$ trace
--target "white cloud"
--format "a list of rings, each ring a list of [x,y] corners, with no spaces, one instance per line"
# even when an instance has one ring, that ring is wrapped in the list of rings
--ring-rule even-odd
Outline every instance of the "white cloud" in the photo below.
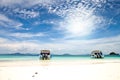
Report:
[[[24,19],[29,18],[34,18],[39,16],[39,12],[34,11],[25,9],[16,8],[15,10],[14,8],[14,13],[19,14],[19,16],[22,18],[26,18]]]
[[[78,12],[75,13],[72,13],[72,15],[67,17],[66,17],[64,21],[60,23],[60,27],[64,32],[65,30],[65,35],[71,37],[80,37],[78,36],[82,37],[80,36],[85,36],[90,34],[95,30],[101,27],[98,26],[96,25],[100,23],[97,21],[101,19],[102,21],[102,18],[92,15],[89,16],[85,15],[76,15],[80,13]]]
[[[58,5],[55,7],[49,6],[48,8],[50,13],[54,13],[62,17],[64,19],[60,21],[59,24],[57,23],[59,27],[56,29],[61,30],[62,30],[65,35],[68,39],[69,36],[69,38],[74,37],[80,37],[85,36],[90,34],[97,29],[104,28],[102,27],[106,24],[102,24],[105,23],[105,19],[103,17],[95,15],[96,8],[98,7],[98,4],[101,5],[106,2],[104,1],[106,0],[99,1],[101,0],[94,0],[90,1],[84,0],[78,1],[74,0],[76,1],[69,1],[71,0],[67,1],[67,3],[63,3]]]
[[[9,18],[2,14],[0,14],[0,27],[3,27],[16,29],[23,29],[21,27],[23,24],[19,22],[9,19]]]
[[[45,5],[52,4],[57,0],[33,0],[35,1],[31,0],[0,0],[0,5],[7,6],[15,6],[16,4],[19,5],[23,5],[20,7],[28,7],[32,6],[36,4],[41,4]]]
[[[0,30],[0,34],[3,34],[2,35],[2,36],[8,38],[12,40],[19,40],[17,39],[23,40],[23,41],[27,39],[28,40],[30,40],[31,38],[31,40],[35,38],[36,40],[36,38],[40,38],[45,36],[49,36],[46,34],[41,32],[35,33],[29,33],[31,32],[27,33],[15,32],[6,31],[4,30]],[[7,39],[1,38],[0,39],[0,43],[3,43],[1,42],[5,43],[3,41],[7,41],[5,40],[9,41]],[[0,35],[0,36],[1,36],[1,35]]]
[[[120,35],[117,36],[108,38],[95,39],[89,40],[57,40],[52,43],[47,42],[49,43],[44,43],[40,41],[20,41],[22,42],[2,39],[0,37],[0,41],[3,41],[0,44],[0,49],[3,49],[0,53],[6,52],[7,53],[17,52],[30,53],[40,53],[38,52],[42,49],[50,49],[52,53],[57,54],[62,54],[66,53],[75,54],[90,54],[92,50],[101,50],[104,54],[108,54],[113,51],[117,53],[120,53],[120,48],[119,50],[120,44]]]
[[[96,39],[86,40],[62,40],[64,41],[60,40],[59,41],[61,42],[56,42],[60,44],[55,44],[55,47],[53,49],[54,52],[55,50],[55,53],[61,53],[59,54],[64,53],[79,54],[90,54],[92,50],[101,50],[104,54],[108,54],[113,51],[119,53],[120,53],[119,46],[120,48],[120,35],[118,36],[107,38]],[[54,44],[52,45],[54,46]]]
[[[79,11],[73,10],[72,9],[70,15],[68,15],[62,23],[63,24],[59,26],[63,28],[61,29],[64,29],[66,34],[68,34],[65,36],[69,36],[70,34],[70,37],[85,36],[91,34],[92,32],[93,31],[99,27],[99,26],[96,25],[99,24],[100,24],[99,21],[102,22],[102,18],[101,18],[97,16],[93,15],[94,14],[90,11],[92,11],[90,8],[89,12],[84,12],[84,11],[80,9]],[[87,11],[86,9],[85,11]]]
[[[0,43],[4,43],[8,41],[8,40],[4,38],[0,38]]]
[[[13,4],[17,4],[22,2],[22,0],[0,0],[1,4],[0,2],[0,5],[4,5],[4,6]]]
[[[41,37],[46,35],[42,33],[20,33],[16,32],[18,33],[9,33],[8,36],[16,37],[17,38],[28,38],[37,37]]]
[[[55,25],[58,24],[57,26],[58,30],[60,30],[64,32],[65,38],[78,37],[86,36],[90,34],[96,30],[101,28],[102,27],[103,29],[104,24],[101,23],[105,21],[103,17],[95,15],[94,13],[96,9],[97,4],[99,7],[103,5],[100,3],[105,3],[105,0],[92,0],[92,5],[94,6],[89,7],[90,4],[89,1],[85,0],[81,0],[81,2],[76,5],[76,3],[74,6],[73,2],[78,0],[67,0],[66,6],[64,8],[62,7],[64,3],[62,5],[62,3],[54,6],[55,8],[52,7],[52,3],[53,5],[57,0],[16,0],[1,0],[0,6],[1,5],[11,5],[18,4],[23,5],[23,7],[27,6],[31,6],[39,3],[42,5],[46,6],[46,8],[48,8],[50,13],[54,13],[60,16],[64,19],[63,20],[56,22],[53,21],[53,22],[48,21],[48,23],[55,24]],[[53,39],[51,38],[54,42],[49,43],[49,42],[44,43],[40,41],[24,41],[18,42],[20,41],[14,41],[2,38],[0,38],[0,53],[10,53],[14,52],[33,53],[39,53],[39,50],[44,49],[51,49],[52,53],[59,54],[67,53],[78,54],[83,54],[87,53],[89,54],[92,50],[99,49],[103,51],[103,52],[107,54],[112,51],[114,51],[120,53],[119,46],[120,48],[120,34],[119,36],[108,38],[97,39],[87,40],[75,40]],[[41,33],[34,34],[30,33],[11,33],[7,36],[10,36],[18,38],[25,38],[38,37],[45,36],[45,34]],[[8,27],[9,26],[5,23],[15,23],[14,26],[14,28],[20,28],[21,24],[17,22],[12,20],[1,14],[0,15],[0,25],[4,25],[4,27]],[[19,10],[16,12],[22,13],[26,15],[30,15],[30,17],[37,17],[38,15],[38,13],[24,9],[25,10]],[[36,25],[41,23],[35,23]],[[65,0],[61,0],[59,1],[63,1]],[[10,24],[8,25],[12,25],[14,24]],[[47,23],[47,21],[44,22]],[[83,4],[84,3],[86,4]]]
[[[0,45],[0,48],[2,48],[0,49],[1,50],[1,53],[14,53],[14,52],[28,53],[29,52],[29,53],[36,53],[36,49],[38,49],[38,47],[36,48],[36,46],[38,46],[37,44],[34,44],[34,43],[29,43],[29,42],[16,42],[14,41],[14,43],[11,42],[11,43],[5,43]],[[1,49],[2,49],[2,50]]]

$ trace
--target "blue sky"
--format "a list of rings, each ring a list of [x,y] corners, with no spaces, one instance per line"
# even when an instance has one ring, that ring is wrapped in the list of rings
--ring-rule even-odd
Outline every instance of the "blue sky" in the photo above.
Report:
[[[0,53],[13,53],[17,52],[28,53],[39,53],[41,49],[49,49],[55,54],[62,54],[66,53],[75,54],[87,54],[94,50],[98,49],[102,51],[106,54],[110,53],[112,51],[119,53],[120,53],[120,48],[119,50],[120,44],[120,1],[118,0],[33,0],[0,0],[0,49]]]

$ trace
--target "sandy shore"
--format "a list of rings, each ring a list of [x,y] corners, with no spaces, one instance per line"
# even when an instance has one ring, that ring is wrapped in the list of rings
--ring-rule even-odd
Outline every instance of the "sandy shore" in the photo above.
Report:
[[[56,61],[51,61],[52,60],[48,61],[11,61],[4,61],[0,62],[0,80],[120,80],[120,60],[77,60],[73,61],[68,60],[64,61],[60,60]]]

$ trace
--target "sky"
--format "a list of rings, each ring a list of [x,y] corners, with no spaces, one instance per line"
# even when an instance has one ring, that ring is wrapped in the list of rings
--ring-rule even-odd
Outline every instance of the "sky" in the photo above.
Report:
[[[41,52],[39,51],[43,49],[47,49],[51,50],[51,53],[56,54],[85,54],[89,54],[94,50],[101,50],[104,54],[108,54],[112,52],[120,53],[120,0],[0,0],[0,54],[13,53],[19,52],[22,53],[32,53],[36,54]]]

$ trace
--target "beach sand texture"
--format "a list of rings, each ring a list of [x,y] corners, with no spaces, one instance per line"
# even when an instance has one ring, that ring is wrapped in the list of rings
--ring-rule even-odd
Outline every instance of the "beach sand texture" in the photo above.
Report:
[[[82,60],[70,61],[71,60],[66,61],[62,61],[62,60],[60,61],[14,61],[10,62],[3,61],[5,62],[0,62],[0,80],[120,80],[120,60],[109,60],[111,61],[105,60],[85,60],[87,61]]]

